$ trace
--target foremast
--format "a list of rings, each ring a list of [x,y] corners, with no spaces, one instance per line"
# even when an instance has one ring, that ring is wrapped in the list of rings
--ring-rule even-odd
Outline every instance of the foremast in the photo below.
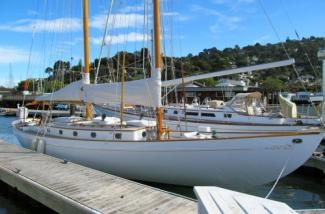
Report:
[[[152,99],[153,99],[153,106],[155,106],[156,113],[157,135],[157,139],[162,141],[162,137],[164,133],[163,122],[163,110],[161,102],[161,67],[160,46],[160,1],[158,0],[153,0],[153,8],[154,24],[153,28],[154,44],[154,68],[152,73],[151,71],[151,75],[152,81],[154,85],[155,95]]]
[[[83,27],[84,53],[84,64],[83,83],[86,84],[90,84],[90,75],[89,56],[89,44],[88,37],[89,39],[88,20],[88,0],[83,0]],[[91,114],[92,110],[91,109],[91,103],[87,102],[86,103],[85,116],[86,120],[90,120],[92,115]]]

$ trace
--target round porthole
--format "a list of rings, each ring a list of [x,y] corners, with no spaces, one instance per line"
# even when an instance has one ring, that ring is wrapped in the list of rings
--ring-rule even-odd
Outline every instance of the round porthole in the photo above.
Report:
[[[96,132],[91,132],[91,134],[90,134],[92,138],[96,138]]]
[[[115,135],[115,139],[121,139],[122,138],[122,134],[120,133],[116,133]]]
[[[59,134],[62,135],[63,133],[63,131],[61,130],[59,130]]]
[[[144,139],[147,135],[147,134],[144,130],[144,132],[142,132],[142,136]]]
[[[77,131],[73,131],[73,136],[78,136],[78,132]]]

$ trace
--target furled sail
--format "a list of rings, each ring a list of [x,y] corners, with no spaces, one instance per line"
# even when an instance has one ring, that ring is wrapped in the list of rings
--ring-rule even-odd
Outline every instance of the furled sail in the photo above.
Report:
[[[38,97],[34,100],[42,102],[43,101],[63,102],[80,102],[83,100],[82,89],[83,84],[81,80],[72,83],[52,93],[46,94]]]
[[[160,97],[155,89],[158,86],[155,86],[153,81],[149,78],[149,79],[136,80],[132,81],[126,81],[124,84],[124,103],[127,104],[142,105],[146,106],[155,107],[155,103],[157,103],[155,99],[159,99]],[[121,82],[116,82],[114,83],[92,84],[88,84],[83,86],[84,97],[84,101],[86,101],[97,104],[102,104],[106,103],[115,104],[120,104],[121,100]]]
[[[76,81],[55,92],[37,97],[36,100],[37,101],[70,102],[89,102],[97,104],[102,104],[106,103],[115,104],[120,104],[121,94],[121,82],[114,83],[92,84],[86,84],[81,81]],[[131,81],[126,81],[124,84],[124,89],[125,93],[124,98],[124,102],[127,104],[150,106],[154,107],[155,99],[159,99],[156,93],[154,82],[150,79],[146,79]]]
[[[121,100],[121,82],[97,84],[86,84],[81,81],[77,81],[68,85],[65,87],[51,94],[41,96],[36,99],[38,101],[70,102],[78,102],[83,101],[98,104],[110,103],[111,104],[120,104]],[[161,87],[167,87],[176,86],[182,84],[182,79],[177,79],[165,81],[158,81],[153,77],[150,78],[131,81],[126,81],[124,84],[124,104],[142,105],[150,107],[156,107],[160,102],[161,97],[160,90]],[[183,78],[185,83],[190,81],[212,77],[222,76],[241,73],[286,66],[290,65],[294,63],[294,59],[292,59],[246,67],[215,72]]]

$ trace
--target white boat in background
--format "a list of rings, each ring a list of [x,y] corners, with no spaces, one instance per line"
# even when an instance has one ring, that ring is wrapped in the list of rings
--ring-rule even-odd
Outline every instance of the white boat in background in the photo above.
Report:
[[[298,93],[291,94],[290,98],[292,102],[299,104],[304,104],[317,103],[321,103],[323,100],[323,93],[321,92],[312,93],[310,92],[296,92]]]
[[[183,104],[165,106],[164,115],[167,125],[172,129],[181,130],[181,128],[191,131],[197,131],[199,127],[208,129],[214,131],[223,132],[244,131],[263,131],[287,131],[300,130],[310,126],[320,125],[320,119],[315,117],[308,118],[298,117],[296,104],[292,102],[280,95],[279,99],[281,111],[278,113],[266,112],[262,102],[261,95],[258,91],[253,93],[241,93],[236,95],[233,99],[226,103],[222,101],[209,101],[204,106],[197,103],[182,105]],[[125,120],[143,119],[148,120],[155,120],[153,110],[149,108],[140,107],[131,107],[125,108],[123,115]],[[98,105],[94,105],[96,113],[100,115],[105,114],[111,116],[119,116],[120,106]]]
[[[12,123],[14,133],[24,147],[43,153],[108,172],[125,178],[137,180],[182,185],[216,185],[233,189],[247,188],[273,181],[292,172],[304,163],[318,146],[323,137],[323,132],[318,127],[314,127],[287,132],[236,132],[226,133],[206,130],[193,132],[187,131],[171,130],[163,125],[163,109],[161,105],[161,86],[170,86],[178,84],[180,80],[173,80],[161,82],[160,55],[160,39],[159,0],[153,0],[155,64],[151,77],[147,79],[124,82],[122,77],[122,83],[90,84],[89,66],[88,62],[89,52],[87,41],[88,30],[87,23],[87,0],[83,0],[84,10],[84,37],[85,71],[82,81],[75,82],[49,96],[44,96],[39,99],[63,103],[67,101],[81,101],[86,102],[86,118],[73,117],[52,119],[45,117],[41,119],[28,119],[24,117]],[[122,107],[127,103],[148,106],[155,109],[156,123],[139,121],[123,121],[123,116],[121,119],[104,117],[91,119],[90,103],[100,104],[107,100]],[[293,61],[289,60],[275,64],[279,65],[287,64]],[[261,65],[257,68],[264,68],[271,65]],[[124,63],[122,63],[122,75],[124,71]],[[202,76],[209,77],[210,73]],[[187,80],[193,80],[190,76]]]

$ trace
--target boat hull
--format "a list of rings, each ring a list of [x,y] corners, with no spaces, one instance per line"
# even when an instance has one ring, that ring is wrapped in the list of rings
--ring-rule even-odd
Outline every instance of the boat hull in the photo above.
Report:
[[[116,142],[81,140],[47,137],[40,137],[43,143],[44,153],[116,175],[129,179],[170,184],[191,186],[198,185],[215,185],[237,190],[244,189],[276,180],[287,161],[285,169],[282,176],[289,174],[300,166],[308,159],[319,144],[324,135],[320,133],[292,136],[282,136],[274,137],[268,136],[260,137],[208,140],[201,140],[161,142]],[[14,132],[23,147],[31,149],[37,137],[33,134],[25,132],[14,126]],[[292,143],[296,139],[301,139],[301,143]]]

